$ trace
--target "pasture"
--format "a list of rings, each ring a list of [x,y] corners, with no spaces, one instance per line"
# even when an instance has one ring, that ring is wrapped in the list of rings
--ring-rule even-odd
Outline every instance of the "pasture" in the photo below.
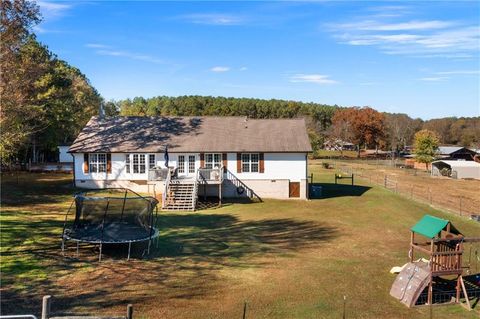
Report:
[[[464,233],[471,236],[480,234],[480,223],[441,212],[360,180],[360,186],[333,185],[333,170],[322,169],[320,165],[311,165],[317,183],[322,183],[325,197],[319,200],[297,201],[267,200],[263,203],[245,204],[226,204],[220,208],[204,210],[193,213],[160,213],[157,222],[160,232],[159,243],[148,258],[140,259],[142,247],[136,247],[132,260],[126,261],[126,246],[114,246],[104,251],[104,260],[99,264],[95,247],[81,247],[77,259],[74,246],[68,247],[65,256],[61,255],[60,240],[64,217],[72,199],[71,175],[25,174],[2,177],[1,248],[2,295],[1,314],[39,313],[41,298],[45,293],[54,295],[52,313],[57,314],[78,313],[123,314],[126,303],[133,303],[138,318],[242,318],[243,302],[247,302],[247,318],[341,318],[345,295],[347,318],[426,318],[430,312],[428,308],[408,309],[388,295],[395,276],[389,273],[389,268],[406,263],[409,238],[409,227],[426,213],[451,220]],[[455,306],[433,308],[434,318],[478,318],[478,312],[468,312],[456,304]]]

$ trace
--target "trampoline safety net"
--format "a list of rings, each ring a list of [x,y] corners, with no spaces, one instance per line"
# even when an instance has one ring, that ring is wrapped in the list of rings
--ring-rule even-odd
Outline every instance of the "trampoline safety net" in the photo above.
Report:
[[[68,221],[68,213],[66,220],[64,231],[64,237],[77,241],[95,243],[118,243],[133,242],[149,240],[158,235],[157,231],[154,227],[154,214],[158,201],[152,197],[144,197],[133,192],[127,189],[110,189],[84,192],[76,195],[74,199],[75,210],[75,216]]]

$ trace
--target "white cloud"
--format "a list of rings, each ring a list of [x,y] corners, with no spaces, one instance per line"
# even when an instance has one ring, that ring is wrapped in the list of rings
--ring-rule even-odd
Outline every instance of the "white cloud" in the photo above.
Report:
[[[191,14],[179,16],[178,18],[185,21],[196,24],[215,25],[239,25],[245,23],[245,19],[242,17],[230,14],[206,13],[199,13],[197,14]]]
[[[441,75],[475,75],[480,74],[480,70],[456,70],[452,71],[448,71],[436,72],[436,74]]]
[[[290,77],[290,82],[296,83],[299,82],[306,82],[318,84],[324,85],[322,84],[332,84],[339,83],[336,81],[331,79],[330,80],[328,75],[314,74],[296,74]]]
[[[242,67],[240,67],[239,70],[242,71],[246,71],[248,68],[244,66]]]
[[[333,25],[335,28],[344,29],[353,29],[367,31],[405,31],[420,30],[443,29],[455,25],[455,23],[447,21],[432,20],[430,21],[411,21],[396,23],[384,23],[372,20],[360,21],[362,22]]]
[[[480,47],[480,26],[459,21],[441,20],[406,20],[402,18],[394,19],[382,17],[369,16],[358,22],[332,24],[326,26],[338,41],[345,44],[359,46],[372,46],[377,47],[384,53],[416,56],[460,58],[470,58],[474,54],[478,54]]]
[[[450,79],[447,77],[426,77],[418,79],[422,81],[433,82],[444,81]]]
[[[210,69],[210,71],[219,73],[221,72],[225,72],[230,71],[230,67],[222,66],[215,66]]]
[[[89,48],[101,49],[105,49],[110,48],[112,47],[104,44],[96,43],[87,43],[85,46]]]
[[[73,7],[73,5],[69,3],[61,2],[63,3],[56,2],[38,1],[37,4],[39,5],[41,13],[44,19],[47,20],[49,19],[64,16],[67,11]]]
[[[144,54],[115,49],[108,45],[97,43],[89,43],[84,46],[95,50],[95,54],[105,56],[120,57],[147,62],[158,64],[165,64],[165,61],[156,57]]]

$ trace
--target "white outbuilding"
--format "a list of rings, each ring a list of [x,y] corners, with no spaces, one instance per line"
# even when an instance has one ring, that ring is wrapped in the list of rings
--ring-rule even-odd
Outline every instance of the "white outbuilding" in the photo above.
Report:
[[[432,176],[449,176],[453,178],[461,179],[468,178],[476,179],[480,179],[480,163],[473,161],[466,161],[458,160],[460,161],[448,160],[441,160],[432,162],[432,170],[431,172]]]
[[[56,147],[58,148],[59,156],[59,161],[57,162],[64,163],[73,163],[73,159],[72,155],[68,153],[70,146],[68,145],[63,145]]]

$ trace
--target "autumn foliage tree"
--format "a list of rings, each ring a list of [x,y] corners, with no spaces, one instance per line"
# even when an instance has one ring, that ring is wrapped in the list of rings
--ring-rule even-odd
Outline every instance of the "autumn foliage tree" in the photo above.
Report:
[[[367,147],[373,147],[377,148],[382,140],[385,136],[385,118],[383,114],[369,107],[360,108],[358,107],[353,107],[351,108],[343,108],[336,111],[332,119],[332,135],[337,138],[346,140],[357,145],[358,153],[358,158],[360,155],[360,149],[362,146]]]
[[[439,144],[439,139],[438,135],[434,132],[429,130],[424,129],[419,131],[415,134],[414,141],[414,152],[416,161],[421,163],[425,163],[427,169],[428,164],[434,160]]]

